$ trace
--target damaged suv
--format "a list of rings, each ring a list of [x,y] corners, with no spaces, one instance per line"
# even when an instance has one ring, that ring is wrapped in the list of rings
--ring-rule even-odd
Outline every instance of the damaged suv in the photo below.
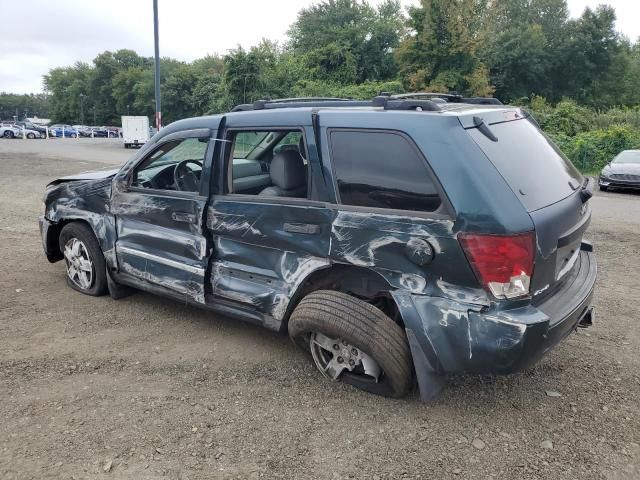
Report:
[[[591,217],[589,202],[593,188],[548,139],[526,112],[491,99],[432,94],[382,95],[368,101],[312,98],[261,101],[236,107],[231,113],[176,121],[161,131],[121,168],[61,178],[47,186],[40,226],[46,257],[52,262],[64,259],[69,287],[91,296],[109,293],[116,299],[139,288],[284,332],[310,354],[321,374],[373,393],[395,397],[406,395],[417,381],[422,399],[435,398],[449,373],[507,374],[526,368],[581,324],[590,324],[596,264],[591,245],[582,239]]]

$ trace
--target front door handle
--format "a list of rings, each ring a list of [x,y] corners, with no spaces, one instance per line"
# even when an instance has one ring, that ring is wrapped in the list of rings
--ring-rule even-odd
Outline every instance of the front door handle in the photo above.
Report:
[[[319,234],[321,230],[320,225],[315,224],[297,223],[284,223],[284,231],[290,233],[313,234]]]
[[[196,219],[196,215],[185,212],[172,212],[171,216],[172,220],[177,221],[175,222],[190,223],[195,223]]]

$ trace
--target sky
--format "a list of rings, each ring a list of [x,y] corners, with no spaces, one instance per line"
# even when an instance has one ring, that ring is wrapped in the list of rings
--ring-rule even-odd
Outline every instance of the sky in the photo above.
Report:
[[[52,68],[72,65],[77,61],[91,62],[96,55],[106,50],[132,49],[144,56],[153,56],[153,25],[152,0],[28,0],[22,5],[22,0],[0,0],[0,9],[3,13],[0,59],[0,92],[35,93],[43,91],[42,76]],[[297,11],[317,0],[238,0],[226,1],[200,0],[159,0],[160,55],[188,61],[215,53],[223,54],[239,45],[246,48],[258,44],[262,38],[285,41],[287,29],[296,20]],[[618,15],[617,30],[634,40],[640,36],[640,0],[568,0],[571,17],[579,16],[586,6],[594,7],[604,3],[614,6]],[[416,5],[419,0],[400,0],[403,6]],[[381,0],[369,0],[374,5]]]

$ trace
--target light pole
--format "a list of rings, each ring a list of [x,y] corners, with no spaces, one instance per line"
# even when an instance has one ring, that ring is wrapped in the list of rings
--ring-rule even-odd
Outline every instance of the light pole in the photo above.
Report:
[[[161,127],[161,112],[160,89],[160,68],[159,45],[158,15],[158,0],[153,0],[154,28],[154,51],[155,73],[155,122],[157,131],[159,131]]]
[[[84,114],[83,105],[85,97],[86,96],[82,93],[79,94],[80,102],[80,124],[83,125],[84,125]]]

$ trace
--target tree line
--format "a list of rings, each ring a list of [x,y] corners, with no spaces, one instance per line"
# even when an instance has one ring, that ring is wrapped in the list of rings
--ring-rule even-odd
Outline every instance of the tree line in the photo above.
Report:
[[[633,43],[615,30],[615,10],[609,6],[587,9],[576,19],[569,18],[566,0],[423,0],[405,13],[397,0],[387,0],[374,7],[365,1],[349,0],[324,0],[300,11],[283,44],[268,40],[248,49],[238,47],[223,55],[208,56],[189,63],[163,57],[161,64],[163,119],[167,122],[190,116],[226,111],[235,105],[269,97],[329,96],[371,98],[381,91],[399,92],[412,91],[456,92],[467,95],[492,95],[506,102],[524,104],[539,96],[553,105],[567,97],[582,105],[596,109],[640,105],[640,43]],[[153,59],[130,50],[100,53],[91,64],[79,62],[70,67],[52,69],[43,79],[48,95],[42,109],[56,122],[104,124],[118,124],[120,115],[153,115]]]

